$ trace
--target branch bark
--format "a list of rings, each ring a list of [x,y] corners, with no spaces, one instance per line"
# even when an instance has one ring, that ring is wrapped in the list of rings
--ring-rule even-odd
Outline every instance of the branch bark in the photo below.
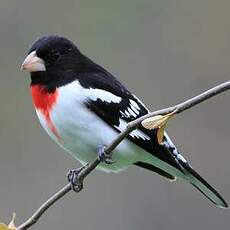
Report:
[[[141,124],[141,122],[147,118],[152,117],[159,115],[164,115],[170,113],[174,111],[174,114],[178,114],[200,103],[221,93],[230,89],[230,81],[227,81],[202,93],[183,102],[173,106],[167,108],[152,112],[133,121],[129,123],[125,130],[124,130],[106,147],[105,151],[111,158],[112,152],[125,138],[127,136]],[[27,220],[24,223],[17,227],[17,230],[25,230],[29,228],[37,222],[40,218],[49,208],[66,194],[72,190],[72,185],[69,183],[66,185],[56,193],[52,196],[38,208],[34,214]],[[79,181],[83,182],[86,177],[97,167],[100,162],[98,158],[92,162],[87,165],[79,174]],[[78,192],[82,191],[80,189]]]

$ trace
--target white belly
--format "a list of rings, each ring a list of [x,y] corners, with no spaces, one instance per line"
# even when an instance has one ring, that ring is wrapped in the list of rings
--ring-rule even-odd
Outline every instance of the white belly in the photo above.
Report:
[[[53,139],[76,159],[84,164],[92,161],[97,157],[96,150],[99,145],[108,145],[118,135],[116,131],[111,128],[103,121],[98,117],[87,109],[81,102],[74,97],[63,97],[60,95],[58,102],[54,107],[50,115],[51,120],[56,129],[56,130],[60,137],[58,138],[49,127],[44,116],[40,111],[36,111],[42,126]],[[119,171],[124,169],[135,162],[139,161],[145,155],[140,148],[129,141],[125,140],[114,150],[113,159],[115,163],[111,165],[103,163],[97,168],[106,171]]]

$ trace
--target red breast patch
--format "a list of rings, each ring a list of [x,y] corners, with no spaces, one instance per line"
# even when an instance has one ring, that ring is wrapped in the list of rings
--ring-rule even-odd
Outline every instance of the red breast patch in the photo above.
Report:
[[[31,93],[33,102],[33,104],[37,110],[38,109],[41,113],[42,112],[45,117],[47,124],[50,129],[57,138],[60,139],[60,136],[57,131],[51,119],[50,114],[54,105],[56,104],[58,96],[58,91],[56,90],[53,92],[49,92],[42,86],[37,85],[33,85],[30,89],[31,89]]]

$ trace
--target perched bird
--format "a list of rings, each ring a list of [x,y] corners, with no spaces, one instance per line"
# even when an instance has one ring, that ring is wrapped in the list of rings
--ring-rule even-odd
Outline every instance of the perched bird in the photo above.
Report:
[[[35,41],[30,50],[22,65],[22,69],[30,72],[31,80],[30,86],[33,104],[35,108],[36,112],[42,126],[53,140],[69,153],[83,164],[94,160],[98,152],[100,160],[104,160],[97,168],[107,172],[117,172],[125,169],[131,165],[136,165],[154,172],[172,181],[177,177],[187,181],[200,191],[211,201],[219,207],[226,208],[228,205],[216,190],[212,187],[197,173],[192,168],[183,156],[182,156],[166,133],[163,138],[163,144],[159,144],[157,140],[156,130],[148,130],[143,127],[139,127],[138,129],[131,132],[128,136],[114,151],[113,157],[114,163],[110,164],[105,159],[103,149],[107,145],[126,127],[127,123],[149,112],[146,106],[111,74],[106,70],[81,53],[75,44],[66,38],[58,35],[52,35],[48,36],[44,36]]]

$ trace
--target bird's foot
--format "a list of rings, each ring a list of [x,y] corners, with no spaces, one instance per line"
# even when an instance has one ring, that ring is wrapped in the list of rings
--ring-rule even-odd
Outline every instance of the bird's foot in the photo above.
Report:
[[[97,149],[97,151],[98,159],[102,162],[106,163],[107,164],[112,164],[116,162],[111,158],[112,157],[108,155],[105,151],[106,146],[104,145],[99,145]]]
[[[83,188],[83,181],[79,180],[79,173],[87,166],[83,166],[77,169],[73,169],[68,171],[70,172],[67,173],[67,178],[70,183],[71,183],[72,189],[73,191],[78,192],[82,190]]]

